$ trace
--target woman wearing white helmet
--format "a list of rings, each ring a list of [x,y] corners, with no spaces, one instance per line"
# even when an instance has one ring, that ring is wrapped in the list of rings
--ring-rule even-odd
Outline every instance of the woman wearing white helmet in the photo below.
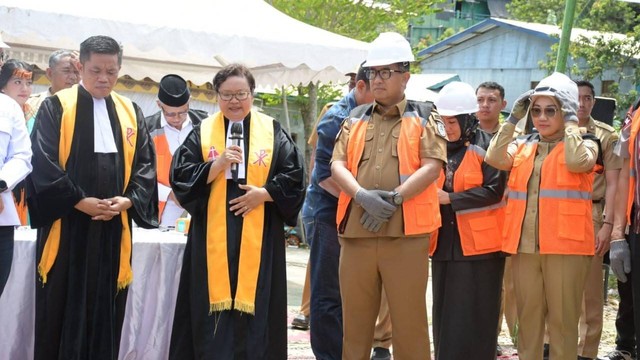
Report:
[[[492,360],[496,358],[497,332],[505,257],[501,251],[502,245],[503,194],[506,184],[506,172],[495,169],[483,161],[491,136],[478,128],[478,121],[475,115],[478,109],[475,91],[468,83],[451,82],[442,89],[435,104],[444,122],[448,138],[447,149],[447,163],[438,180],[440,209],[443,224],[431,243],[430,252],[432,261],[433,297],[433,328],[435,359],[467,359]]]
[[[591,259],[595,249],[595,240],[591,212],[591,197],[594,171],[601,169],[598,164],[599,146],[596,138],[590,134],[580,135],[576,113],[578,106],[578,88],[572,80],[560,73],[555,73],[540,82],[536,88],[521,95],[515,103],[507,122],[493,139],[487,152],[486,161],[499,169],[511,171],[508,183],[508,200],[503,234],[504,238],[503,251],[513,254],[512,267],[518,314],[518,357],[524,360],[543,358],[543,338],[546,318],[550,341],[550,358],[556,360],[573,360],[577,358],[578,326],[583,290]],[[538,133],[520,137],[512,142],[515,124],[528,113]]]

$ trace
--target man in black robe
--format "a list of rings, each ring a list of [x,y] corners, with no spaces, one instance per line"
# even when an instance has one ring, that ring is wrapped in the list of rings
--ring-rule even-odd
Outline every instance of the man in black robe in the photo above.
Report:
[[[179,202],[192,216],[184,257],[175,313],[169,358],[178,360],[199,359],[287,359],[287,304],[284,224],[295,225],[297,216],[304,200],[304,174],[302,157],[291,138],[278,123],[250,109],[255,82],[246,68],[235,63],[219,71],[214,80],[214,87],[219,94],[221,111],[206,119],[191,132],[174,154],[171,175],[172,188]],[[209,290],[226,281],[226,274],[216,272],[208,279],[208,245],[207,234],[217,230],[207,224],[222,223],[222,219],[226,220],[226,238],[216,240],[226,241],[229,285],[235,307],[220,309],[211,306]],[[248,269],[241,260],[245,252],[243,232],[249,230],[261,232],[259,261],[255,291],[254,311],[239,308],[238,303],[243,271]],[[251,180],[251,166],[265,160],[263,156],[255,157],[267,153],[271,159],[264,185],[254,185]],[[226,176],[224,166],[228,172],[230,152],[245,159],[233,161],[247,167],[247,177],[240,175],[237,180]],[[231,125],[242,125],[244,137],[240,145],[223,145]],[[251,211],[260,211],[263,205],[264,212],[262,229],[247,229],[242,223],[250,221]],[[214,121],[219,127],[211,134],[222,141],[222,146],[208,146],[202,143],[210,137],[203,135]],[[272,132],[273,140],[266,152],[253,141],[265,132]],[[248,198],[266,190],[268,200],[257,205]],[[210,195],[218,189],[225,191],[226,195],[222,200]],[[244,108],[244,116],[234,119],[238,112],[231,111]],[[239,87],[226,89],[226,85],[240,83]],[[212,200],[221,206],[208,207]],[[208,159],[202,149],[210,149]],[[216,167],[222,171],[214,176]],[[231,117],[225,114],[230,109]]]
[[[157,227],[157,192],[154,148],[140,110],[133,102],[111,91],[117,80],[122,58],[120,46],[115,40],[105,36],[93,36],[80,45],[80,71],[83,79],[80,85],[59,92],[44,101],[38,113],[32,139],[34,155],[32,159],[34,170],[27,182],[28,202],[32,225],[37,229],[35,359],[117,359],[127,294],[127,286],[132,280],[131,263],[131,219],[144,228]]]

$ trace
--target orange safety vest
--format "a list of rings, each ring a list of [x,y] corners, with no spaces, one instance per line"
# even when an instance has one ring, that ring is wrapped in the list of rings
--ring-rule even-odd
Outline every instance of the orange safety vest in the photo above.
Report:
[[[543,161],[538,195],[538,231],[540,254],[594,255],[595,240],[592,216],[592,204],[591,200],[594,172],[576,173],[569,171],[566,166],[564,142],[559,142]],[[513,161],[513,165],[508,182],[508,200],[503,236],[504,240],[503,251],[513,254],[517,253],[525,215],[528,195],[535,196],[537,194],[527,194],[527,186],[534,167],[534,161],[538,144],[538,139],[529,139],[525,142],[520,144]]]
[[[157,176],[158,182],[166,186],[170,187],[169,176],[172,160],[172,156],[163,127],[154,132],[153,137],[153,141],[156,149],[157,163]],[[166,204],[166,201],[158,201],[159,209],[159,215],[158,219],[162,219],[162,214]]]
[[[412,198],[404,201],[402,205],[405,236],[431,233],[441,226],[441,219],[437,197],[437,187],[434,181],[423,192]],[[400,183],[402,183],[411,175],[421,167],[420,150],[420,136],[425,125],[425,120],[418,116],[417,112],[406,112],[401,119],[401,128],[397,147],[399,162]],[[350,119],[353,123],[351,129],[347,147],[347,167],[355,178],[357,179],[358,167],[364,149],[367,126],[371,116],[365,113],[360,117],[355,117]],[[346,213],[352,198],[342,191],[339,196],[337,212],[337,222],[339,234],[343,232],[344,226],[343,221],[346,221]]]
[[[633,114],[632,122],[629,141],[629,152],[630,156],[629,165],[630,169],[629,174],[628,201],[627,202],[627,224],[631,224],[631,210],[633,206],[635,195],[636,184],[637,178],[637,170],[635,167],[635,158],[637,155],[637,136],[640,129],[640,111],[636,110]]]
[[[501,202],[483,207],[456,211],[456,217],[463,254],[469,256],[501,251],[502,247],[502,238],[501,234],[504,220],[505,201]],[[483,183],[482,165],[486,152],[483,148],[473,144],[468,146],[462,161],[454,174],[453,181],[453,192],[462,192],[472,188],[481,187]],[[430,241],[429,255],[433,255],[437,247],[437,231]],[[442,189],[445,181],[445,174],[442,170],[437,182],[438,188]]]

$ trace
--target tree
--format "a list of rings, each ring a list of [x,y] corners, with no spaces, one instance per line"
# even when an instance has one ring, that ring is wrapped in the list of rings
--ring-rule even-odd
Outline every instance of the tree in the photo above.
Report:
[[[374,40],[380,32],[393,31],[403,34],[407,33],[409,20],[436,11],[434,4],[448,0],[427,0],[423,1],[403,0],[388,0],[382,1],[360,0],[265,0],[280,11],[296,19],[311,25],[345,36],[367,42]],[[289,94],[296,94],[296,101],[301,106],[306,137],[308,138],[316,119],[316,104],[323,105],[336,99],[337,94],[333,84],[294,84],[285,90]],[[282,98],[280,91],[279,96],[270,98],[271,104],[279,104]],[[308,95],[313,94],[316,89],[318,94],[318,102]],[[307,156],[311,150],[307,148],[306,152]]]
[[[606,71],[611,70],[617,75],[617,79],[612,79],[614,83],[603,96],[613,97],[618,101],[619,119],[638,95],[637,91],[633,90],[627,93],[620,93],[619,85],[623,80],[627,80],[634,84],[640,84],[640,70],[637,66],[637,59],[640,55],[640,26],[636,26],[639,6],[616,0],[578,0],[577,12],[574,27],[603,32],[598,35],[589,37],[581,36],[571,42],[569,49],[569,54],[572,61],[570,72],[573,77],[588,80],[598,79],[602,81]],[[506,7],[517,20],[544,23],[548,15],[546,11],[550,11],[557,16],[558,23],[562,22],[564,6],[564,1],[558,0],[515,0]],[[539,63],[541,69],[546,69],[549,74],[555,69],[558,49],[558,42],[550,48],[545,60]],[[611,36],[613,31],[626,34],[625,36]]]
[[[574,23],[574,27],[597,31],[625,33],[634,31],[637,16],[638,6],[633,4],[617,0],[577,0],[576,11]],[[508,11],[516,20],[539,23],[545,24],[551,15],[555,15],[557,25],[561,25],[564,17],[565,4],[565,0],[513,0],[511,3],[506,5]]]
[[[283,98],[286,97],[288,102],[295,102],[298,106],[304,122],[304,133],[311,134],[317,113],[317,109],[322,107],[329,102],[339,99],[342,93],[341,89],[329,84],[310,83],[307,87],[300,84],[296,86],[291,85],[283,88],[279,88],[275,89],[275,94],[261,94],[260,97],[264,102],[265,105],[270,106],[278,105],[283,103]],[[310,153],[311,149],[308,145],[305,150],[305,159],[310,159]],[[311,99],[317,99],[315,102]],[[313,92],[317,93],[314,96]]]
[[[290,16],[306,23],[352,38],[368,42],[374,40],[380,32],[393,31],[403,34],[407,32],[409,20],[432,13],[436,11],[435,4],[443,2],[447,0],[428,0],[424,1],[402,0],[388,0],[382,1],[360,0],[299,0],[295,1],[285,0],[269,0],[268,2],[281,11]]]

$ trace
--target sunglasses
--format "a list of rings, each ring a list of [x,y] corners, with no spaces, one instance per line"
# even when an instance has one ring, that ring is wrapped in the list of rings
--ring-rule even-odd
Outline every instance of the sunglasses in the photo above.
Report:
[[[539,107],[535,107],[530,110],[531,116],[536,118],[540,117],[544,113],[545,117],[548,118],[554,118],[558,110],[556,108],[552,107],[548,107],[543,109]]]

